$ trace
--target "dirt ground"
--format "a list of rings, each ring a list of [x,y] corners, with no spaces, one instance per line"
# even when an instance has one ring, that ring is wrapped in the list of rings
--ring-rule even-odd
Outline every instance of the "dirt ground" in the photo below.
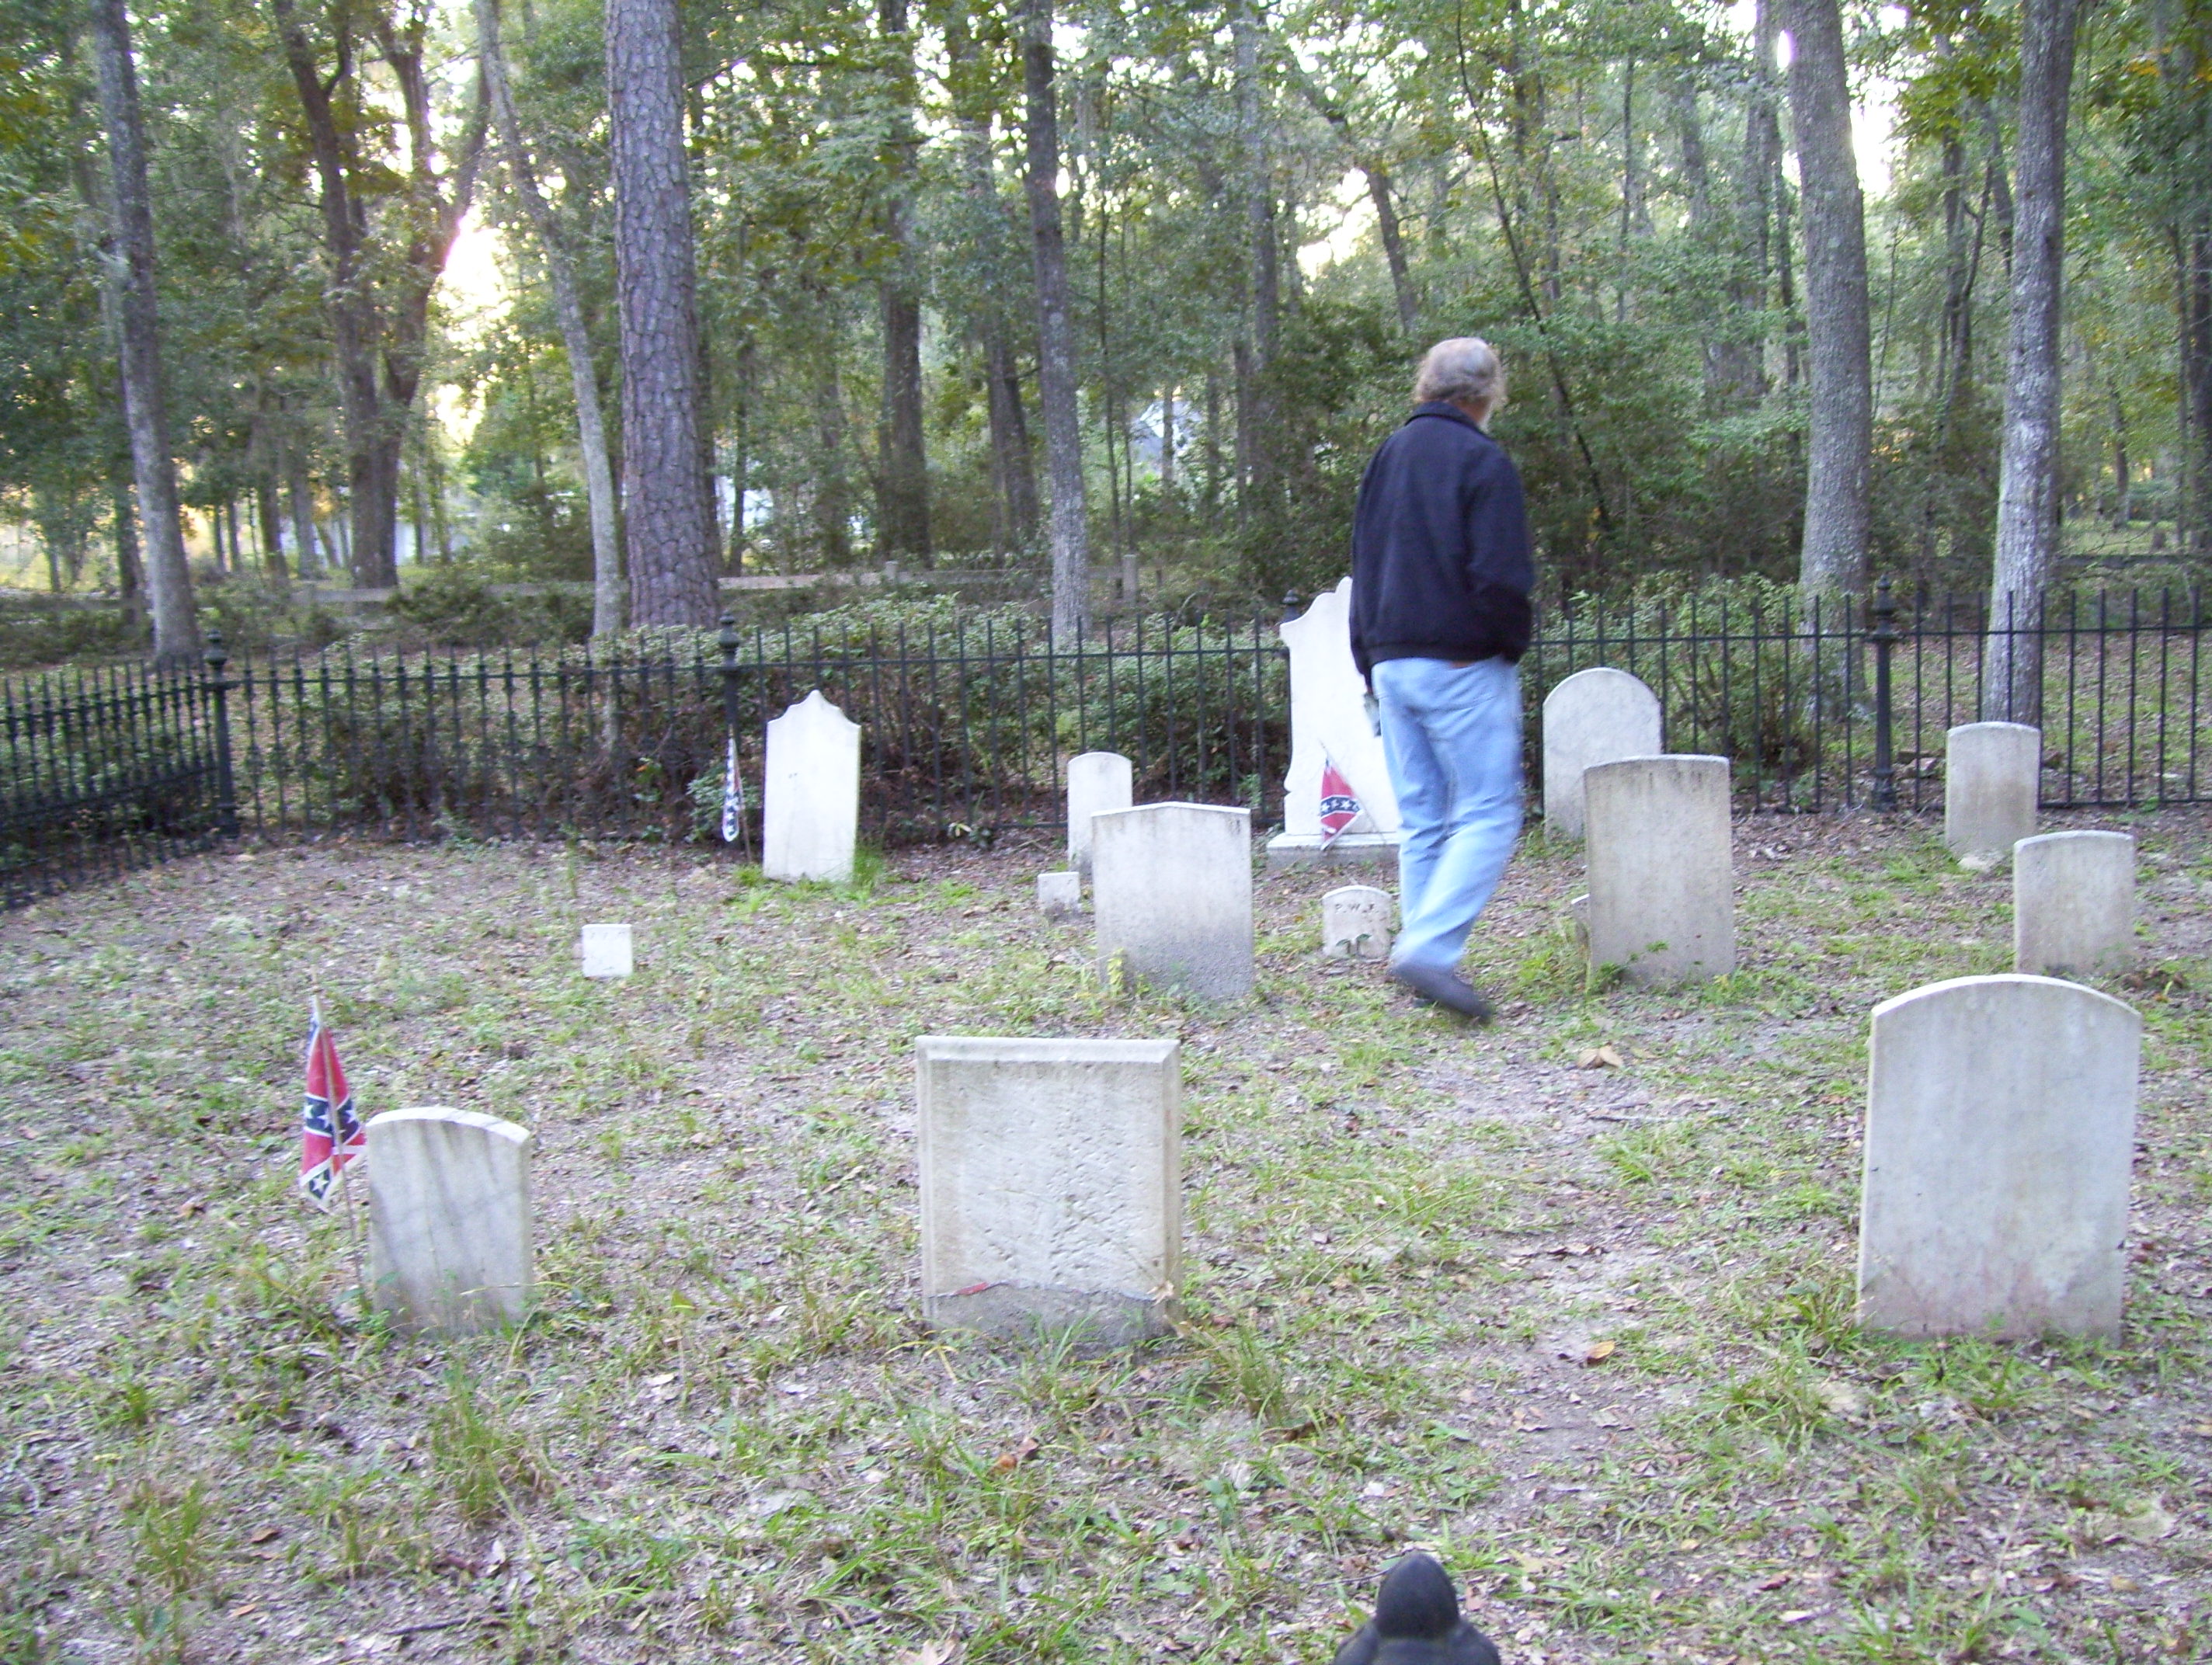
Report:
[[[2111,986],[2146,1022],[2127,1334],[2118,1344],[1895,1343],[1855,1329],[1851,1295],[1868,1010],[1939,977],[2009,969],[2009,884],[1956,871],[1919,820],[1761,817],[1738,826],[1740,970],[1708,988],[1657,994],[1588,987],[1565,920],[1580,858],[1532,838],[1480,931],[1470,965],[1505,1015],[1472,1030],[1318,953],[1319,896],[1346,874],[1262,876],[1258,997],[1228,1007],[1098,992],[1086,921],[1047,922],[1031,903],[1042,847],[891,852],[846,886],[772,886],[707,850],[321,843],[180,862],[0,919],[1,1661],[714,1660],[1325,1662],[1406,1543],[1434,1549],[1510,1662],[2154,1660],[2212,1657],[2211,1116],[2204,1106],[2212,850],[2201,815],[2055,821],[2124,827],[2140,839],[2142,970]],[[1186,1327],[1133,1354],[975,1345],[919,1324],[910,1042],[921,1033],[1180,1036],[1186,1082]],[[362,1307],[347,1212],[318,1212],[295,1188],[301,1035],[319,989],[364,1112],[442,1103],[515,1118],[534,1131],[540,1303],[514,1333],[451,1346],[404,1339]],[[575,974],[580,923],[632,921],[639,972],[618,985]]]

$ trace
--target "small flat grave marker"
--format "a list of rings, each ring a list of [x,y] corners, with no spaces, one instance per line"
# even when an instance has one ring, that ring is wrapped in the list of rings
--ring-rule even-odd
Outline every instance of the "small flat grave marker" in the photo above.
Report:
[[[1330,890],[1322,898],[1323,954],[1329,958],[1378,961],[1387,959],[1391,947],[1394,902],[1389,892],[1372,886],[1350,885]]]
[[[1079,914],[1081,902],[1081,877],[1074,871],[1055,871],[1038,874],[1036,881],[1037,904],[1041,912],[1048,919],[1063,919]]]
[[[595,979],[617,979],[631,977],[634,969],[632,925],[626,923],[587,923],[581,927],[580,946],[582,975]]]

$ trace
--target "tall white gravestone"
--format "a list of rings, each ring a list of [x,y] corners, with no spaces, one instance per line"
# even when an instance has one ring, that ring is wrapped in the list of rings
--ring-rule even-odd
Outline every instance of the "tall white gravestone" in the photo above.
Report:
[[[383,1112],[366,1123],[370,1208],[369,1271],[374,1303],[409,1331],[462,1335],[520,1321],[533,1287],[530,1133],[518,1124],[481,1113],[438,1107],[415,1107]]]
[[[816,690],[767,725],[763,814],[763,875],[773,879],[842,882],[852,877],[857,830],[861,729]]]
[[[1091,820],[1097,813],[1131,808],[1133,799],[1133,768],[1130,758],[1117,753],[1096,751],[1079,754],[1069,761],[1066,787],[1067,848],[1070,867],[1080,875],[1088,875],[1091,866]]]
[[[1662,753],[1662,713],[1658,699],[1647,684],[1628,672],[1609,667],[1592,667],[1565,678],[1546,696],[1542,715],[1542,759],[1545,826],[1547,835],[1581,839],[1585,829],[1584,772],[1593,765]]]
[[[1878,1005],[1873,1013],[1858,1280],[1858,1317],[1864,1327],[1906,1336],[1970,1334],[2018,1340],[2051,1332],[2113,1338],[2120,1330],[2125,1273],[2124,1243],[2136,1102],[2140,1019],[2125,1004],[2075,983],[2008,974],[1960,978],[1924,987]]]
[[[2077,976],[2124,970],[2132,964],[2136,853],[2133,837],[2119,832],[2081,830],[2049,834],[2021,840],[2013,848],[2014,970],[2028,975]]]
[[[2039,728],[2005,722],[1979,722],[1955,726],[1948,732],[1945,771],[1945,844],[1963,862],[1986,867],[2009,856],[2015,843],[2035,834],[2041,742]]]
[[[1074,1328],[1093,1341],[1125,1343],[1166,1332],[1176,1319],[1181,1254],[1181,1095],[1177,1042],[923,1036],[916,1042],[920,1109],[921,1223],[925,1315],[932,1322],[1000,1334]]]
[[[1255,952],[1249,813],[1247,810],[1170,802],[1099,814],[1093,820],[1093,893],[1097,962],[1101,977],[1111,988],[1118,981],[1136,981],[1212,999],[1243,998],[1253,990]]]
[[[1352,885],[1331,890],[1322,898],[1323,952],[1326,957],[1381,961],[1389,957],[1393,937],[1393,899],[1389,892],[1370,886]]]
[[[628,923],[589,923],[581,927],[580,942],[581,975],[591,979],[619,979],[632,976],[634,969],[632,927]]]
[[[1289,652],[1292,752],[1285,787],[1285,829],[1267,843],[1267,860],[1271,869],[1324,860],[1337,862],[1394,856],[1401,820],[1380,738],[1370,729],[1364,708],[1366,687],[1352,654],[1349,630],[1352,580],[1348,576],[1334,590],[1318,594],[1303,616],[1279,627]],[[1362,815],[1333,841],[1325,839],[1320,822],[1320,792],[1326,763],[1333,759],[1361,804]]]
[[[1616,761],[1591,767],[1583,775],[1587,812],[1588,939],[1591,964],[1618,966],[1627,982],[1640,987],[1708,980],[1732,971],[1735,963],[1729,761],[1715,756],[1670,755]]]

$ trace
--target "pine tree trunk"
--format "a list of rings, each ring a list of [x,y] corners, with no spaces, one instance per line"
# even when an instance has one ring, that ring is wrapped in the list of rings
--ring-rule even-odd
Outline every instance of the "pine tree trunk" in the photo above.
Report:
[[[2022,8],[2021,69],[2015,143],[2014,229],[2007,377],[2000,458],[1996,532],[1983,692],[1984,719],[2037,724],[2041,718],[2042,646],[2038,629],[2057,557],[2065,138],[2080,0],[2027,0]]]
[[[1866,583],[1872,431],[1871,354],[1863,202],[1850,131],[1850,112],[1838,0],[1791,0],[1788,15],[1795,46],[1789,85],[1802,187],[1806,273],[1806,322],[1809,365],[1808,468],[1799,586],[1807,597],[1860,592]]]
[[[567,242],[550,204],[542,193],[520,126],[500,36],[499,0],[477,0],[482,64],[512,187],[523,205],[540,246],[569,369],[593,554],[593,636],[612,635],[623,628],[625,601],[618,537],[616,488],[589,330]]]
[[[103,117],[108,137],[116,227],[121,382],[137,499],[145,541],[154,626],[154,658],[162,666],[194,665],[202,647],[184,542],[161,382],[153,234],[144,137],[124,0],[94,0],[93,17]]]
[[[1046,430],[1048,467],[1051,489],[1052,625],[1054,639],[1068,639],[1088,629],[1090,616],[1087,516],[1076,374],[1074,331],[1058,184],[1059,160],[1052,0],[1023,0],[1023,51],[1025,94],[1026,188],[1030,207],[1038,319],[1039,394]]]
[[[610,0],[605,11],[605,49],[611,131],[622,380],[623,495],[632,625],[711,624],[720,611],[714,504],[702,452],[703,421],[696,285],[683,105],[678,11],[674,0]]]

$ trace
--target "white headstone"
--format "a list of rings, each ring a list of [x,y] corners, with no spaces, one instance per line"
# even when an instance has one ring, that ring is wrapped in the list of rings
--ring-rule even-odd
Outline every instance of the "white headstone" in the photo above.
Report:
[[[2138,1016],[2124,1003],[2072,982],[2008,974],[1960,978],[1924,987],[1879,1005],[1873,1014],[1858,1283],[1858,1318],[1868,1328],[1908,1336],[1961,1334],[2023,1339],[2050,1332],[2112,1338],[2120,1331],[2140,1036]]]
[[[860,728],[816,690],[767,725],[763,873],[772,879],[842,882],[852,878],[858,818]]]
[[[1593,965],[1616,966],[1632,986],[1652,986],[1707,980],[1732,971],[1735,963],[1729,761],[1717,756],[1669,755],[1604,763],[1585,770],[1589,947]]]
[[[589,979],[628,978],[634,970],[632,927],[628,923],[588,923],[580,927],[581,975]]]
[[[1067,775],[1067,849],[1070,866],[1080,875],[1089,873],[1091,863],[1091,817],[1099,812],[1127,809],[1133,803],[1133,768],[1130,759],[1118,753],[1093,751],[1078,755],[1070,760]]]
[[[1254,987],[1253,891],[1248,810],[1170,802],[1102,813],[1093,819],[1093,895],[1098,967],[1109,988],[1136,981],[1212,999],[1243,998]]]
[[[530,1133],[515,1123],[487,1115],[441,1107],[416,1107],[383,1112],[367,1122],[370,1211],[370,1276],[374,1302],[407,1330],[462,1335],[520,1320],[533,1285]]]
[[[1394,903],[1390,893],[1370,886],[1352,885],[1331,890],[1322,898],[1323,952],[1327,957],[1381,961],[1388,958],[1392,941]]]
[[[1963,862],[1985,867],[2008,857],[2017,842],[2034,835],[2041,746],[2039,728],[2005,722],[1978,722],[1954,727],[1948,732],[1945,770],[1945,844]]]
[[[2013,850],[2014,971],[2038,975],[2081,976],[2125,970],[2134,961],[2135,840],[2119,832],[2084,830],[2048,834],[2021,840]]]
[[[1271,866],[1328,858],[1340,860],[1388,854],[1394,849],[1401,819],[1381,742],[1365,713],[1366,687],[1352,656],[1350,641],[1351,579],[1346,577],[1334,589],[1317,595],[1304,615],[1280,626],[1289,653],[1292,754],[1285,784],[1284,831],[1268,843]],[[1333,760],[1360,803],[1362,814],[1333,841],[1325,839],[1320,820],[1323,768]]]
[[[1542,761],[1545,826],[1547,836],[1582,838],[1585,825],[1583,774],[1592,765],[1662,753],[1662,716],[1659,701],[1649,686],[1631,673],[1610,667],[1593,667],[1564,678],[1545,698],[1542,717]]]
[[[1179,1043],[1168,1041],[923,1037],[917,1041],[924,1311],[933,1322],[1000,1334],[1079,1328],[1094,1341],[1127,1342],[1165,1332],[1174,1322],[1180,1277],[1181,1215]]]
[[[1080,912],[1081,881],[1079,874],[1073,871],[1056,871],[1040,873],[1036,880],[1037,903],[1041,911],[1048,918],[1067,918]]]

